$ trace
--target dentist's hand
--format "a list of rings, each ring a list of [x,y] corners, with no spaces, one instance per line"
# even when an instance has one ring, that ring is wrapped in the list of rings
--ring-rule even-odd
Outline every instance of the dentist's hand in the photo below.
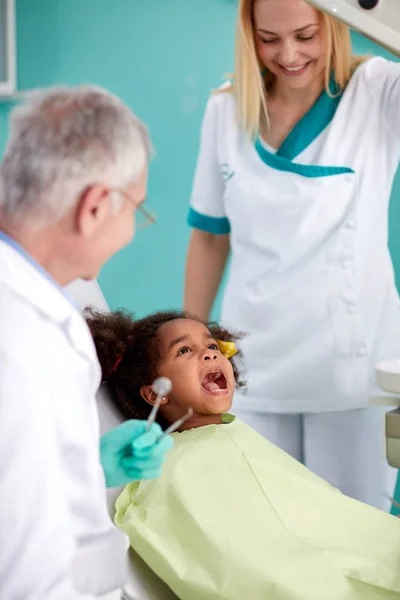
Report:
[[[161,427],[156,423],[152,424],[148,432],[146,432],[147,421],[135,420],[128,420],[116,428],[104,434],[100,440],[100,457],[105,476],[107,487],[115,487],[125,485],[133,481],[158,478],[161,473],[161,468],[165,460],[165,455],[173,446],[172,436],[167,436],[157,443],[157,440],[162,433]]]

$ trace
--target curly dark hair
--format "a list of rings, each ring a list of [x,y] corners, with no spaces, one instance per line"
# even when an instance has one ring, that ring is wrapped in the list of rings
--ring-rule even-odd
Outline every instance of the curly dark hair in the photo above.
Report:
[[[147,385],[157,377],[157,365],[160,358],[158,338],[158,332],[161,326],[171,321],[179,319],[189,319],[203,322],[185,312],[171,311],[159,312],[139,320],[135,320],[133,315],[127,311],[104,312],[89,307],[85,311],[85,317],[93,338],[102,371],[102,381],[107,383],[113,401],[124,418],[147,419],[152,407],[141,397],[140,390],[142,386]],[[233,333],[221,327],[217,323],[205,324],[216,339],[223,341],[237,341],[241,336]],[[237,363],[241,355],[239,351],[231,360],[237,387],[244,387],[245,383],[241,378],[240,370]],[[162,417],[159,412],[158,420],[161,425],[166,426]]]

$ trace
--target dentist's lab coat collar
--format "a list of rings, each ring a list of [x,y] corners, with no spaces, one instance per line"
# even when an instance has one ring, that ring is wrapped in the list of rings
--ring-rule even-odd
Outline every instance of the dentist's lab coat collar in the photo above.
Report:
[[[14,240],[0,230],[0,251],[2,267],[0,271],[0,280],[16,294],[44,317],[51,320],[60,327],[76,350],[92,362],[95,358],[95,353],[90,334],[86,327],[82,327],[83,319],[78,309],[59,284]]]

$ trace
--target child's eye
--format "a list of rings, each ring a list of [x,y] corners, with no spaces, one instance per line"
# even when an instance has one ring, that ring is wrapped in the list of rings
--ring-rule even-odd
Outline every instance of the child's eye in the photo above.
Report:
[[[267,44],[271,44],[277,41],[276,39],[267,39],[269,40],[262,38],[261,37],[261,42]]]
[[[190,348],[186,347],[181,347],[183,348],[180,348],[177,354],[179,356],[187,353],[191,351]]]
[[[213,343],[208,346],[208,348],[212,350],[216,350],[219,351],[219,347],[218,344]]]
[[[298,37],[297,39],[300,41],[305,42],[313,39],[314,37],[314,35],[312,35],[308,37]]]

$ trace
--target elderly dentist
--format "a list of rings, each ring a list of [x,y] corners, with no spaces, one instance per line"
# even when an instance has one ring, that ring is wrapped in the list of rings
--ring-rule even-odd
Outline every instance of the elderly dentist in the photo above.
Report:
[[[106,486],[122,485],[132,480],[158,476],[166,452],[172,445],[171,438],[157,444],[158,425],[146,433],[143,422],[129,421],[99,439],[98,418],[95,397],[100,381],[100,369],[91,336],[82,316],[62,289],[76,278],[94,279],[104,262],[133,238],[136,219],[147,215],[142,206],[146,194],[147,170],[150,143],[145,127],[121,101],[104,90],[90,87],[55,88],[35,94],[13,113],[9,140],[0,169],[0,564],[0,598],[10,600],[89,600],[108,594],[125,583],[127,540],[111,524],[106,505]]]

